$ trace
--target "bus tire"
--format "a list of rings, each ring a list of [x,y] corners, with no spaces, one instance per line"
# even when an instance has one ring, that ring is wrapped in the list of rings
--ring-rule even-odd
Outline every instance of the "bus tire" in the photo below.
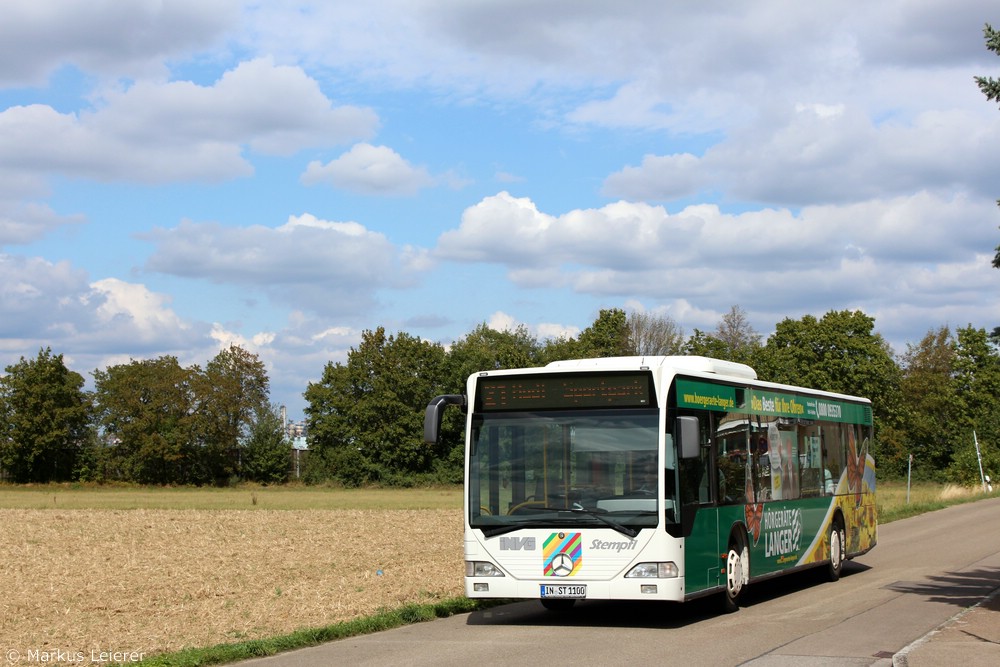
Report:
[[[727,614],[739,610],[740,597],[749,579],[749,553],[746,539],[737,534],[731,537],[726,559],[725,588],[723,598],[724,604],[723,609]]]
[[[841,575],[846,553],[846,532],[840,520],[833,520],[829,533],[828,540],[830,551],[830,560],[827,569],[827,577],[829,581],[834,582],[838,581]]]
[[[548,599],[542,598],[540,601],[542,605],[546,610],[558,612],[564,612],[572,609],[576,601],[573,599]]]

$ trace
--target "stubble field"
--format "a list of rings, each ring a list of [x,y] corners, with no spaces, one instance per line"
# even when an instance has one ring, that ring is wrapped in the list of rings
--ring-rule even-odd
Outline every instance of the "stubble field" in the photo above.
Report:
[[[412,509],[315,508],[305,509],[94,509],[31,509],[5,498],[8,509],[0,509],[0,578],[6,590],[0,605],[0,647],[10,655],[30,656],[39,652],[92,655],[94,651],[136,652],[148,657],[158,653],[273,636],[323,626],[412,603],[433,602],[462,595],[462,510],[449,507]],[[58,496],[48,506],[59,506]]]

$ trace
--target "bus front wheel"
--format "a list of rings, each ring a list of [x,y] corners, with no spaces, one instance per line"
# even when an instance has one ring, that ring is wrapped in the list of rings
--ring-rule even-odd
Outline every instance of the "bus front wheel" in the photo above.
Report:
[[[844,528],[840,523],[835,521],[831,526],[829,537],[830,559],[827,571],[827,578],[832,582],[839,580],[842,570],[845,557],[846,533]]]
[[[749,554],[746,542],[737,536],[731,541],[726,558],[726,586],[724,596],[724,611],[728,613],[737,611],[739,607],[740,596],[749,579]]]

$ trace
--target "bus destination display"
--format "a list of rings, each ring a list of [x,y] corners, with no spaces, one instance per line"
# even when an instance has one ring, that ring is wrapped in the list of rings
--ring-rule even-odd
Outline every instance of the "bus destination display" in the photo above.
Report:
[[[608,374],[552,374],[537,376],[482,377],[477,382],[477,407],[483,411],[512,411],[550,409],[590,408],[644,408],[656,405],[652,395],[651,377],[649,373],[626,373]]]

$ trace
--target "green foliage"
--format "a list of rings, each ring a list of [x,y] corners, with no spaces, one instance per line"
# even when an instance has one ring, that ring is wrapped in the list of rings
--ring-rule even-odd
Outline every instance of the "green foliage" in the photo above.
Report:
[[[541,366],[554,361],[581,358],[585,356],[582,352],[580,344],[575,338],[563,336],[546,341],[541,351]]]
[[[35,359],[29,360],[21,357],[19,362],[6,368],[6,375],[0,378],[0,464],[15,482],[42,482],[72,479],[79,454],[89,440],[90,400],[83,390],[84,379],[81,375],[67,369],[61,355],[53,355],[50,348],[40,350]]]
[[[192,372],[181,367],[174,356],[163,356],[153,360],[134,361],[94,372],[96,401],[99,423],[109,448],[110,478],[145,483],[189,483],[197,481],[197,474],[191,454],[194,447],[194,432]]]
[[[755,367],[761,379],[871,398],[872,402],[876,439],[875,455],[880,458],[883,454],[880,437],[883,431],[901,427],[904,418],[902,396],[900,390],[900,370],[893,358],[889,347],[880,334],[874,332],[874,319],[859,311],[830,311],[819,320],[809,314],[800,320],[786,319],[778,324],[775,332],[756,356]]]
[[[496,331],[483,322],[465,337],[455,342],[448,353],[449,380],[448,385],[450,391],[456,393],[464,391],[466,379],[475,372],[510,368],[520,368],[536,366],[541,363],[541,349],[536,338],[530,334],[524,325],[520,325],[513,331]]]
[[[236,461],[230,455],[248,435],[257,418],[269,411],[269,381],[263,362],[255,355],[238,346],[233,345],[218,353],[207,365],[203,372],[196,367],[190,369],[195,405],[193,423],[200,449],[198,458],[200,465],[199,481],[219,483],[240,472],[236,468]]]
[[[991,77],[982,77],[976,76],[974,79],[981,90],[989,101],[1000,101],[1000,79],[996,79]],[[987,23],[984,28],[984,35],[987,49],[991,51],[996,55],[1000,55],[1000,33]],[[992,262],[992,267],[1000,269],[1000,245],[998,245],[995,251],[996,253]],[[994,336],[1000,337],[1000,327],[994,330]]]
[[[241,472],[244,479],[267,484],[278,484],[287,481],[290,473],[290,462],[291,444],[286,436],[279,409],[274,406],[256,405],[254,410],[248,433],[244,442],[241,460]]]
[[[712,334],[704,332],[696,328],[693,332],[692,336],[686,342],[684,348],[684,353],[688,355],[702,356],[725,360],[734,361],[732,353],[723,341]]]
[[[583,357],[588,358],[624,356],[631,354],[630,333],[627,315],[623,309],[602,309],[594,323],[579,335],[577,352]]]
[[[974,79],[982,92],[986,96],[989,101],[1000,101],[1000,80],[989,77],[985,77],[975,76]],[[1000,55],[1000,33],[987,23],[984,28],[984,35],[987,49],[991,51],[996,55]]]
[[[105,445],[85,470],[88,478],[159,484],[223,484],[239,474],[240,446],[268,408],[268,378],[262,362],[253,354],[233,345],[217,354],[203,370],[197,366],[182,368],[175,357],[165,356],[150,360],[137,360],[94,371],[96,419]]]
[[[306,411],[310,440],[310,448],[322,453],[322,461],[331,466],[335,479],[351,484],[381,481],[384,476],[429,472],[435,459],[448,458],[447,448],[455,444],[440,441],[435,449],[423,443],[423,412],[431,398],[445,392],[447,373],[445,352],[442,346],[424,341],[404,333],[388,337],[380,326],[376,331],[364,331],[360,346],[349,351],[347,364],[328,364],[319,383],[310,383],[305,393],[308,404]]]
[[[0,384],[0,464],[9,478],[21,481],[63,479],[171,484],[220,484],[241,478],[271,485],[288,479],[290,447],[275,409],[268,401],[269,382],[262,361],[239,347],[229,347],[201,367],[182,368],[173,356],[112,366],[96,372],[94,396],[82,392],[83,380],[48,350],[8,368]],[[481,324],[449,349],[402,332],[389,337],[383,328],[365,332],[344,363],[327,363],[320,379],[305,391],[310,452],[304,458],[303,479],[310,483],[397,486],[458,483],[462,480],[464,412],[445,410],[439,442],[433,447],[422,443],[424,411],[429,400],[439,394],[464,393],[469,374],[513,367],[536,367],[557,359],[679,352],[683,336],[673,321],[609,308],[578,336],[540,342],[524,327],[500,332]],[[978,433],[985,467],[1000,466],[1000,361],[996,338],[970,326],[951,334],[946,327],[931,331],[896,362],[869,315],[845,310],[783,320],[763,346],[739,306],[734,306],[711,334],[697,330],[683,345],[683,352],[749,363],[761,379],[871,397],[877,434],[873,451],[883,478],[904,475],[911,453],[918,478],[967,482],[979,477],[970,434]]]
[[[913,469],[915,477],[930,479],[940,478],[949,461],[955,442],[955,420],[959,411],[955,385],[952,376],[955,363],[955,345],[948,327],[942,327],[926,334],[918,345],[910,345],[901,359],[903,365],[901,390],[906,399],[904,411],[907,445],[895,458],[903,460],[895,461],[897,469],[907,462],[905,458],[909,453],[914,455]]]
[[[411,603],[396,609],[381,610],[372,615],[353,619],[323,627],[298,630],[288,635],[203,648],[188,648],[178,652],[153,656],[144,660],[142,664],[151,667],[203,667],[207,665],[224,664],[266,656],[356,636],[383,631],[407,625],[489,608],[507,602],[503,600],[473,600],[466,598],[458,598],[428,604]]]
[[[976,461],[972,433],[977,434],[982,454],[984,470],[995,478],[1000,472],[1000,360],[996,345],[991,342],[985,330],[969,326],[957,330],[955,345],[953,384],[957,409],[948,424],[954,433],[953,462],[947,472],[954,481],[979,480],[979,467]]]
[[[1000,448],[997,447],[995,434],[979,440],[980,451],[978,455],[975,446],[976,441],[970,431],[962,444],[957,446],[948,469],[948,477],[952,482],[969,487],[980,486],[982,479],[980,472],[980,463],[984,475],[989,475],[995,487],[998,483],[998,475],[1000,475]]]
[[[711,357],[750,365],[754,365],[755,358],[761,350],[761,337],[750,324],[743,309],[735,304],[722,319],[714,333],[709,334],[696,329],[684,347],[685,354]]]

